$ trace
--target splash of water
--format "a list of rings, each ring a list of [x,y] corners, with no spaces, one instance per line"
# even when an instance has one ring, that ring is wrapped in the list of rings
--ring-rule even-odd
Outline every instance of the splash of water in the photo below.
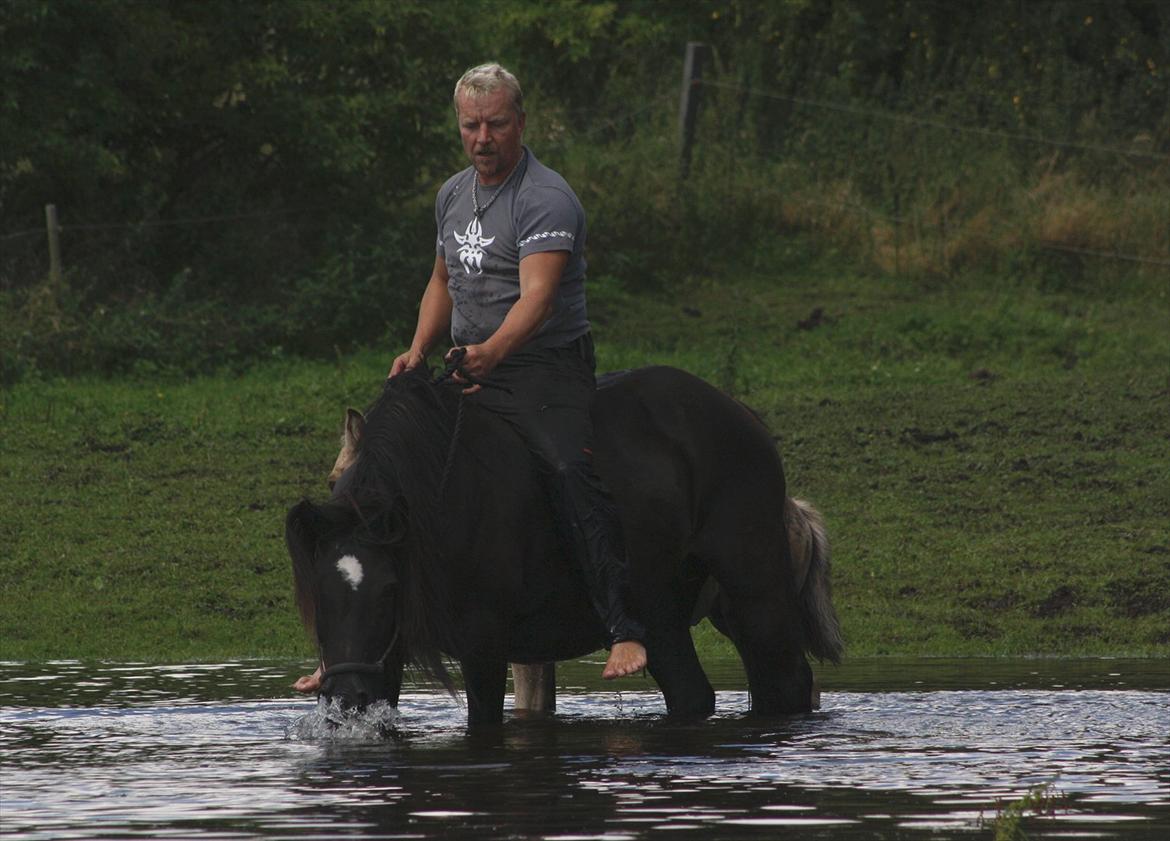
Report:
[[[342,708],[336,699],[327,700],[319,697],[317,706],[285,727],[286,740],[309,741],[346,741],[359,742],[380,741],[395,738],[400,717],[398,710],[387,701],[377,701],[360,711]]]

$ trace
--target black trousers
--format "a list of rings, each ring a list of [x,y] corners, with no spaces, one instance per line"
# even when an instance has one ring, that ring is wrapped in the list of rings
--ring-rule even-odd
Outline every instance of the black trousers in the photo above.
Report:
[[[625,599],[628,571],[620,523],[610,494],[595,472],[592,459],[593,427],[590,411],[595,387],[595,360],[592,338],[588,333],[565,347],[518,352],[507,358],[486,379],[499,388],[485,388],[470,397],[477,404],[506,420],[516,429],[539,464],[551,492],[558,529],[575,560],[585,572],[593,604],[604,623],[610,644],[625,640],[645,641],[645,629],[626,614]]]

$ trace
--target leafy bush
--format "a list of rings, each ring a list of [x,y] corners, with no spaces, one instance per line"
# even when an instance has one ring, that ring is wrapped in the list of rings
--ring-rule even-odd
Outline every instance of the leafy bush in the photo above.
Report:
[[[741,263],[778,269],[806,246],[848,254],[863,268],[949,280],[960,272],[1019,274],[1059,290],[1081,289],[1109,274],[1164,272],[1170,260],[1170,118],[1167,114],[1170,8],[1158,3],[1052,2],[969,4],[719,0],[685,3],[498,0],[494,3],[357,0],[335,5],[306,0],[186,0],[165,4],[91,0],[3,0],[1,68],[6,82],[0,115],[0,382],[38,371],[125,370],[148,364],[195,371],[277,352],[327,354],[353,343],[405,339],[429,262],[433,190],[462,162],[450,112],[451,83],[466,66],[498,57],[521,76],[530,105],[529,143],[575,185],[590,215],[590,270],[643,290]],[[711,45],[691,177],[679,180],[676,115],[683,46],[691,39]],[[65,271],[62,283],[45,283],[44,204],[60,208]]]

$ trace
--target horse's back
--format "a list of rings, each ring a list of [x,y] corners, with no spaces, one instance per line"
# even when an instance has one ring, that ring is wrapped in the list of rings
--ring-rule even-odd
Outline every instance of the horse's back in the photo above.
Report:
[[[748,408],[696,376],[674,368],[662,366],[632,370],[598,392],[594,412],[599,472],[613,491],[629,531],[649,532],[664,548],[659,554],[712,554],[727,537],[720,525],[725,521],[758,524],[769,541],[783,537],[781,514],[786,493],[782,466],[769,431]]]
[[[654,366],[622,373],[597,393],[593,415],[599,448],[610,462],[619,457],[628,464],[648,464],[668,458],[687,472],[692,482],[752,484],[745,474],[761,474],[780,484],[772,489],[783,497],[783,470],[770,433],[753,411],[692,373],[665,366]]]

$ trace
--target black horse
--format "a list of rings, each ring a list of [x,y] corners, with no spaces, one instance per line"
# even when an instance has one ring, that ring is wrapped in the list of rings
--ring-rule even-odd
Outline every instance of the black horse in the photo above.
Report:
[[[358,708],[378,699],[397,703],[404,663],[412,662],[454,690],[442,658],[456,659],[463,675],[470,723],[501,721],[508,663],[542,663],[583,656],[605,645],[604,629],[591,604],[581,572],[571,562],[554,525],[545,483],[513,430],[450,384],[440,386],[413,372],[390,380],[365,419],[355,459],[326,504],[300,503],[287,514],[286,531],[302,621],[317,638],[324,668],[321,695]],[[627,608],[647,627],[648,670],[660,686],[670,715],[706,716],[714,712],[714,694],[696,655],[688,628],[704,614],[732,640],[744,661],[754,714],[809,711],[814,690],[806,653],[836,662],[843,649],[830,597],[828,547],[819,515],[807,504],[787,497],[782,466],[767,428],[749,409],[690,374],[662,366],[622,374],[598,390],[594,407],[596,468],[611,490],[623,524],[631,574]]]

